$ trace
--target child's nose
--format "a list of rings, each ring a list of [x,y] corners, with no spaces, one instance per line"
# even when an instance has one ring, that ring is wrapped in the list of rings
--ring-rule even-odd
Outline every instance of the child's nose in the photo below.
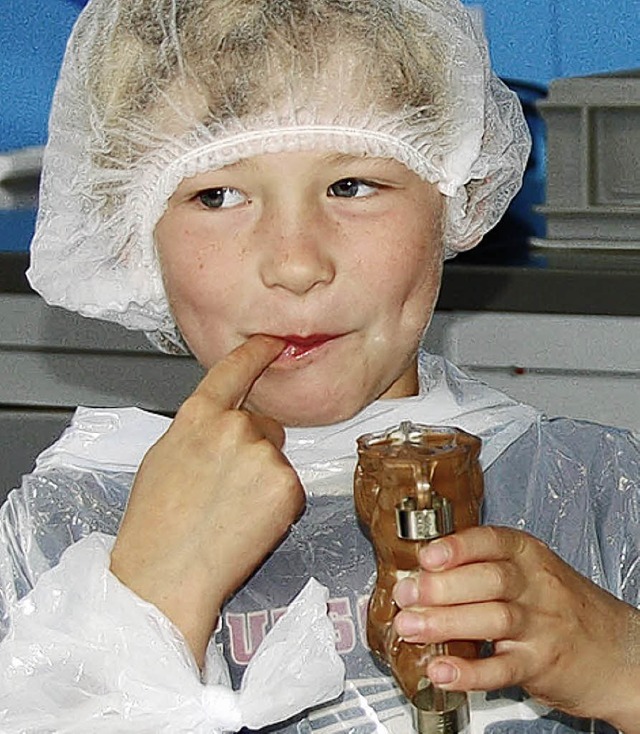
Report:
[[[317,218],[294,216],[289,215],[273,222],[264,235],[265,239],[260,245],[261,257],[260,270],[263,283],[270,288],[282,288],[296,295],[304,295],[319,285],[332,283],[336,273],[334,260],[329,243],[331,235]]]

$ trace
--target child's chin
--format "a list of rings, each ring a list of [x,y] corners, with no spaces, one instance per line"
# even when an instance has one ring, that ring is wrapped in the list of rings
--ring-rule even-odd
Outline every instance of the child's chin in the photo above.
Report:
[[[366,402],[359,400],[334,400],[325,399],[311,400],[307,399],[297,404],[291,400],[265,401],[258,402],[254,405],[246,405],[250,409],[273,418],[285,426],[292,427],[311,427],[335,424],[353,417],[357,413],[365,406]]]

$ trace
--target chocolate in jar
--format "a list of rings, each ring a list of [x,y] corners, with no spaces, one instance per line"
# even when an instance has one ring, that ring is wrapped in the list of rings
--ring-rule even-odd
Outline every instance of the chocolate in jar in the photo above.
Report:
[[[405,575],[419,568],[418,553],[423,545],[436,537],[479,524],[483,489],[483,476],[479,461],[481,440],[457,428],[432,427],[406,422],[399,426],[380,433],[367,434],[358,438],[358,460],[354,482],[356,512],[374,547],[377,567],[376,587],[369,602],[367,628],[368,643],[373,653],[390,668],[407,697],[413,700],[419,688],[425,685],[424,672],[431,657],[444,652],[441,646],[407,643],[398,639],[393,630],[392,621],[398,610],[392,599],[392,592],[396,582]],[[479,645],[468,641],[451,641],[445,647],[450,654],[475,658]],[[408,530],[402,530],[403,517],[409,522]],[[401,537],[407,531],[416,537]]]

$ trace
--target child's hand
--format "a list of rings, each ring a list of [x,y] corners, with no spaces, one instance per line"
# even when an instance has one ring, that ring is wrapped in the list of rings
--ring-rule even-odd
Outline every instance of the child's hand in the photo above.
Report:
[[[137,594],[156,605],[179,627],[189,642],[200,665],[203,661],[206,647],[223,601],[250,575],[287,532],[304,507],[304,494],[296,473],[281,452],[285,432],[276,421],[244,412],[240,406],[257,378],[280,353],[285,345],[276,339],[257,336],[247,341],[210,370],[190,398],[186,400],[166,434],[149,450],[137,474],[126,511],[112,554],[111,571]]]
[[[420,551],[421,571],[414,577],[399,581],[394,590],[394,599],[401,609],[393,622],[399,635],[409,642],[441,642],[458,639],[493,640],[495,654],[483,660],[465,660],[453,657],[440,657],[431,662],[425,674],[441,687],[453,690],[491,690],[518,684],[543,702],[578,716],[599,718],[624,729],[627,734],[640,731],[640,641],[638,612],[578,574],[545,545],[524,532],[500,527],[471,528],[430,544]]]

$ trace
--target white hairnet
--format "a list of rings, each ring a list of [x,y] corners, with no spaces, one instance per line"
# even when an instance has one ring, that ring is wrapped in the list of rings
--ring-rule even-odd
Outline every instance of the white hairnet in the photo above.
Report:
[[[28,277],[47,302],[148,332],[165,350],[181,343],[164,292],[153,240],[154,230],[180,180],[257,154],[296,150],[328,150],[395,158],[424,179],[436,184],[446,198],[445,252],[449,256],[473,246],[499,220],[519,186],[529,150],[529,131],[516,98],[491,72],[486,46],[459,0],[92,0],[82,13],[70,39],[52,107],[49,139],[44,160],[39,214]]]

